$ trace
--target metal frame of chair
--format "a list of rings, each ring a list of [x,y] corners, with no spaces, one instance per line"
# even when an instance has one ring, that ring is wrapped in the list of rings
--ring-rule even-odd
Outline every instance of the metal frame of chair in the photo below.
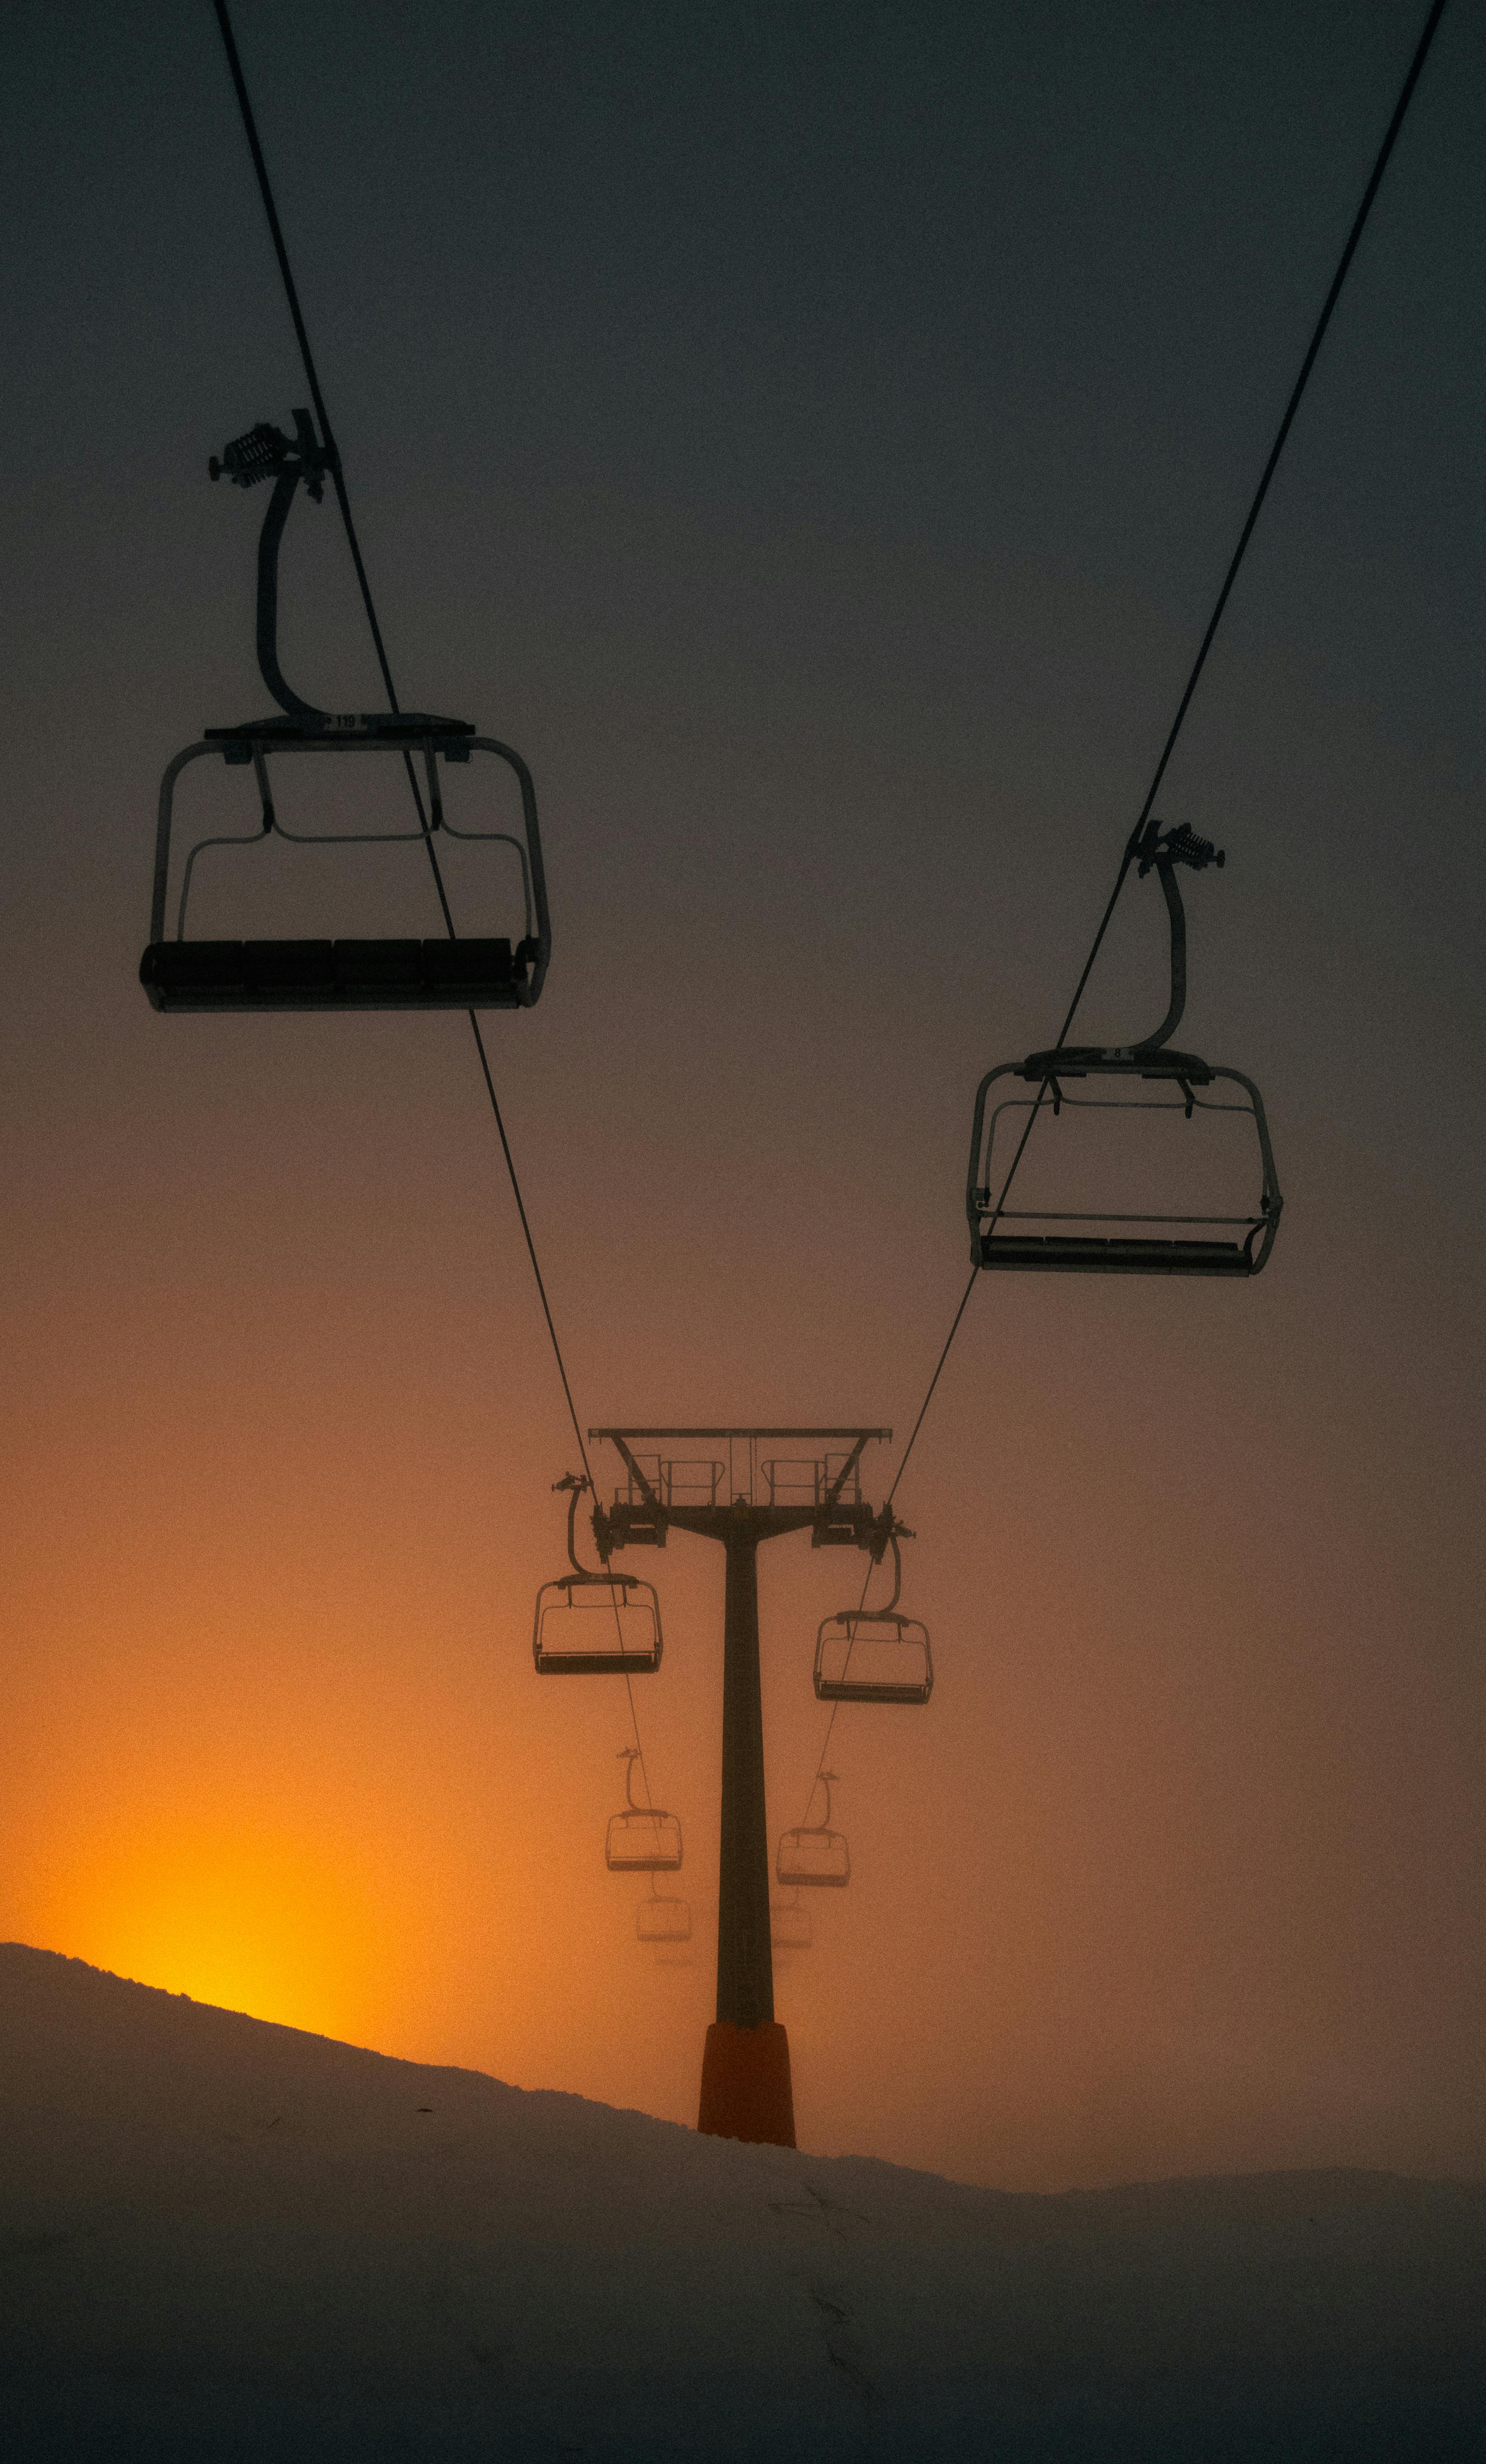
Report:
[[[533,1632],[534,1664],[538,1675],[629,1676],[654,1674],[661,1665],[664,1644],[659,1599],[654,1588],[637,1577],[582,1567],[576,1551],[576,1517],[579,1499],[589,1485],[586,1476],[569,1474],[554,1487],[569,1492],[567,1545],[573,1572],[542,1585],[537,1595]],[[554,1649],[548,1621],[577,1613],[592,1618],[585,1650]],[[645,1612],[650,1640],[638,1652],[625,1646],[624,1622],[634,1610]],[[605,1608],[612,1618],[614,1642],[607,1642]],[[594,1593],[594,1599],[579,1606],[576,1594]]]

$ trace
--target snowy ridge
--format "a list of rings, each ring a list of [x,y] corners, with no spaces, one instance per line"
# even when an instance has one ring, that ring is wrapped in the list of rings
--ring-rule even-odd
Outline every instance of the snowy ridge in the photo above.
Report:
[[[50,1952],[0,1946],[0,2449],[9,2459],[1335,2459],[1438,2464],[1486,2453],[1486,2188],[1343,2171],[1207,2179],[1059,2196],[994,2193],[881,2164],[735,2145],[564,2094],[521,2092],[474,2072],[417,2066],[132,1985]]]

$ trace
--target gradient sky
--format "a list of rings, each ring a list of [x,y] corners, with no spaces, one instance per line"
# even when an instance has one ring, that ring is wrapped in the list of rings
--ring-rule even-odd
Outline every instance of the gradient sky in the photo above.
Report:
[[[528,757],[543,811],[556,949],[540,1008],[488,1023],[492,1058],[583,1421],[912,1420],[968,1270],[962,1179],[977,1077],[1055,1034],[1416,36],[1423,4],[490,7],[238,3],[237,32],[404,702],[474,718]],[[655,1793],[684,1817],[704,1957],[665,1970],[633,1942],[633,1885],[601,1870],[626,1723],[607,1686],[534,1679],[532,1596],[564,1561],[558,1477],[575,1452],[466,1025],[459,1017],[159,1019],[139,989],[159,772],[201,729],[260,713],[250,596],[260,501],[208,486],[206,455],[305,396],[208,6],[23,6],[4,96],[12,318],[5,335],[4,1452],[0,1933],[361,2043],[691,2118],[713,1979],[721,1556],[686,1539],[634,1568],[662,1583],[668,1653],[640,1702]],[[940,1683],[926,1713],[843,1711],[832,1747],[855,1878],[779,1977],[802,2138],[1011,2186],[1304,2163],[1479,2172],[1486,2160],[1482,1597],[1482,433],[1486,427],[1486,20],[1456,1],[1442,28],[1162,801],[1230,852],[1191,892],[1192,994],[1181,1039],[1265,1089],[1287,1210],[1271,1267],[1252,1288],[1013,1277],[982,1281],[900,1496]],[[809,1654],[847,1562],[786,1541],[761,1561],[772,1827],[798,1818],[821,1733]],[[375,673],[332,514],[297,511],[284,559],[285,668],[333,709],[377,706]],[[1161,908],[1131,893],[1084,1012],[1088,1033],[1125,1037],[1160,1014]],[[422,884],[391,928],[438,929]]]

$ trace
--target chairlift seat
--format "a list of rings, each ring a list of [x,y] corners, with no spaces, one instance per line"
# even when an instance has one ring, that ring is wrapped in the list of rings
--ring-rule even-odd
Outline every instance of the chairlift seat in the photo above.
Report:
[[[378,990],[416,992],[426,977],[424,942],[413,938],[348,939],[335,943],[338,978],[364,995]]]
[[[1234,1242],[996,1234],[982,1238],[979,1263],[985,1269],[1247,1277],[1260,1270],[1247,1248]]]
[[[683,1862],[683,1841],[679,1818],[659,1809],[627,1807],[608,1820],[604,1859],[611,1873],[651,1873],[679,1871]]]
[[[632,1576],[574,1573],[543,1585],[538,1595],[534,1628],[534,1658],[536,1673],[594,1676],[651,1674],[659,1669],[664,1649],[658,1596],[653,1587]]]
[[[929,1702],[933,1689],[933,1668],[928,1629],[918,1620],[889,1611],[844,1611],[823,1621],[819,1630],[814,1674],[815,1693],[819,1701],[921,1706]]]
[[[844,1888],[850,1880],[850,1855],[846,1835],[821,1826],[800,1826],[781,1834],[776,1854],[776,1870],[777,1881],[787,1886]]]
[[[139,974],[153,1007],[159,1011],[271,1011],[513,1008],[522,1005],[528,980],[526,945],[514,955],[510,938],[396,940],[158,941],[145,948]]]
[[[692,1930],[690,1903],[677,1896],[653,1893],[640,1901],[637,1910],[636,1928],[637,1939],[642,1943],[669,1944],[690,1942]]]
[[[809,1909],[797,1902],[771,1900],[770,1906],[771,1940],[774,1948],[779,1951],[796,1950],[811,1947],[813,1943],[813,1925]]]

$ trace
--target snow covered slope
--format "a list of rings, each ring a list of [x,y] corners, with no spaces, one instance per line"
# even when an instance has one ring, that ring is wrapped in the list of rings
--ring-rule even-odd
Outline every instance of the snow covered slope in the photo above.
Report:
[[[1081,2459],[1081,2463],[1395,2464],[1486,2457],[1486,2189],[1348,2172],[1210,2179],[1061,2196],[998,2195],[874,2163],[739,2146],[561,2094],[526,2094],[471,2072],[419,2067],[127,1984],[58,1956],[0,1947],[0,2451],[9,2463],[246,2459]]]

